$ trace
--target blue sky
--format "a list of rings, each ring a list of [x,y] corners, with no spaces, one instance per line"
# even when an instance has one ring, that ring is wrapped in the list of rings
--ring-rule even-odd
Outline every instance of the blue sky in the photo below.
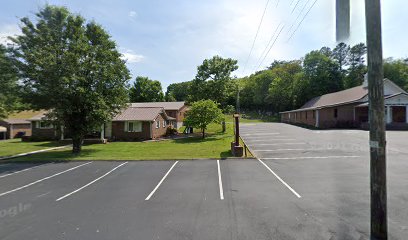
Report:
[[[266,46],[277,27],[283,28],[281,34],[260,68],[267,66],[275,59],[293,59],[302,57],[305,53],[323,46],[335,47],[334,6],[336,0],[318,0],[293,37],[288,41],[294,30],[314,1],[310,0],[288,0],[270,0],[253,52],[244,71],[244,67],[263,11],[267,0],[158,0],[88,0],[13,0],[2,4],[0,11],[0,42],[4,42],[4,36],[19,34],[18,19],[25,16],[33,18],[36,11],[46,3],[67,6],[72,12],[81,14],[87,19],[97,21],[110,33],[122,52],[133,77],[140,75],[161,81],[164,89],[171,83],[191,80],[195,77],[197,67],[206,58],[210,58],[216,54],[237,59],[240,67],[234,74],[239,77],[250,74],[258,68],[261,56]],[[408,23],[408,1],[404,0],[382,1],[383,23],[384,57],[408,58],[407,32],[405,24]],[[352,0],[352,35],[349,43],[365,42],[364,0]],[[299,1],[297,8],[293,6]]]

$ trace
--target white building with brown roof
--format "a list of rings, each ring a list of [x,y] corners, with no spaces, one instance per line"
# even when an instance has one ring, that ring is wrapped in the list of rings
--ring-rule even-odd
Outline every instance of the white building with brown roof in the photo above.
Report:
[[[319,128],[346,128],[353,127],[368,128],[369,115],[368,110],[369,106],[368,101],[368,97],[367,80],[363,85],[349,89],[320,96],[312,99],[302,106],[301,108],[285,112],[281,112],[281,121],[289,123],[310,125]],[[387,127],[397,129],[408,129],[408,93],[388,79],[384,79],[384,87],[386,118]]]

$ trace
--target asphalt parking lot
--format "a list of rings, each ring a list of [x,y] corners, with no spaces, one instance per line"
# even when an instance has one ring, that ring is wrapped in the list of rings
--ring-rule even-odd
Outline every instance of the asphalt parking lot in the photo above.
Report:
[[[207,239],[369,239],[369,167],[367,131],[314,131],[283,124],[242,125],[241,132],[245,141],[259,159],[245,159],[178,161],[92,162],[78,162],[35,164],[0,164],[0,239]],[[406,157],[408,151],[405,132],[389,132],[388,137],[389,152],[388,159],[389,222],[390,239],[407,239],[408,233],[408,165]]]

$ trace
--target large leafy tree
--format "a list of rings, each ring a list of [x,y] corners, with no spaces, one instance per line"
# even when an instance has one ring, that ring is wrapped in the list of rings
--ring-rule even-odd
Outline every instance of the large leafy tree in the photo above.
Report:
[[[128,91],[127,86],[129,78],[129,73],[115,43],[104,29],[95,22],[88,22],[81,16],[70,13],[68,9],[64,7],[47,5],[36,14],[36,21],[32,22],[29,18],[21,18],[22,34],[12,40],[16,44],[14,55],[28,91],[28,98],[35,108],[50,109],[49,117],[54,120],[57,125],[64,126],[70,131],[73,141],[73,153],[80,153],[84,137],[89,131],[100,128],[103,123],[110,119],[122,109],[128,101]]]
[[[187,100],[191,84],[190,80],[189,82],[174,83],[169,85],[167,88],[167,90],[165,96],[165,100],[169,102],[176,101],[185,101]]]
[[[10,112],[16,110],[21,106],[19,97],[20,93],[20,87],[18,84],[18,73],[9,55],[8,51],[6,47],[0,44],[0,119],[7,117]]]
[[[408,61],[400,59],[394,60],[396,59],[389,58],[384,61],[384,77],[389,79],[401,87],[405,89],[404,90],[408,91]]]
[[[202,134],[202,138],[205,138],[205,131],[210,123],[219,123],[224,121],[222,112],[218,104],[211,100],[201,100],[196,102],[193,102],[188,112],[184,121],[187,126],[193,127],[201,129]]]
[[[164,95],[162,89],[161,83],[160,82],[156,80],[152,80],[147,77],[144,77],[138,76],[130,90],[130,100],[133,102],[159,102],[164,101]]]
[[[228,104],[228,99],[237,91],[233,91],[236,89],[232,80],[231,73],[238,69],[237,60],[229,58],[223,58],[219,56],[214,56],[213,58],[204,60],[202,65],[198,66],[197,70],[197,74],[195,78],[192,82],[189,98],[191,102],[204,99],[209,99],[220,103],[223,108]]]
[[[343,72],[348,63],[348,58],[350,50],[350,47],[346,44],[342,42],[341,42],[334,48],[332,53],[332,57],[338,64],[338,65],[342,72]]]
[[[266,100],[271,104],[272,108],[275,112],[278,112],[294,108],[295,98],[294,89],[296,81],[296,77],[301,73],[302,69],[301,62],[299,61],[291,61],[293,62],[288,62],[277,67],[272,70],[273,82],[269,85],[268,94]]]
[[[303,63],[303,67],[304,81],[306,81],[309,89],[308,92],[308,99],[325,94],[342,90],[341,73],[339,70],[338,64],[334,61],[327,55],[317,51],[312,51],[305,56]]]
[[[365,63],[365,56],[367,52],[366,47],[364,43],[361,43],[351,47],[349,53],[347,62],[348,61],[349,65],[348,74],[344,81],[344,86],[345,88],[349,88],[361,85],[363,83],[364,79],[364,75],[367,71],[367,69]]]

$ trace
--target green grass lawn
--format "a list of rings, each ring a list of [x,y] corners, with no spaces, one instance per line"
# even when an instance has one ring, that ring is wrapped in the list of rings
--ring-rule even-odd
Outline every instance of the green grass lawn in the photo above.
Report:
[[[221,125],[217,124],[210,125],[207,131],[209,135],[204,139],[199,137],[153,142],[113,142],[106,144],[97,144],[84,146],[80,155],[76,156],[71,154],[71,149],[64,149],[41,153],[25,157],[19,158],[13,161],[55,161],[78,160],[156,160],[185,159],[208,158],[216,158],[231,157],[230,146],[230,142],[233,141],[233,134],[232,123],[227,123],[227,133],[221,133]]]
[[[58,146],[62,145],[57,142],[52,142],[48,141],[42,142],[22,142],[21,139],[10,139],[12,140],[8,140],[0,141],[0,157],[2,157],[14,155],[21,153],[29,152]]]

